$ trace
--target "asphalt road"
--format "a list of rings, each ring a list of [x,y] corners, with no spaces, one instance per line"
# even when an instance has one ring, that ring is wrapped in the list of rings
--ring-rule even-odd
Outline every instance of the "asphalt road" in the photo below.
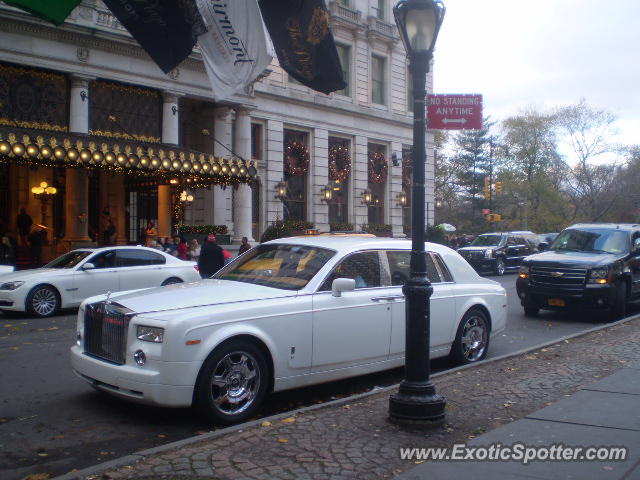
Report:
[[[35,473],[44,473],[55,476],[135,452],[209,431],[210,427],[198,420],[189,409],[175,410],[137,405],[115,399],[95,391],[72,373],[68,353],[75,336],[75,311],[48,319],[0,316],[0,383],[2,390],[0,401],[0,478],[4,480],[18,480]],[[508,289],[509,313],[507,330],[490,346],[490,356],[497,356],[554,339],[601,324],[605,319],[597,316],[569,315],[544,312],[538,319],[525,318],[515,293],[515,274],[508,274],[503,277],[492,277]],[[403,374],[400,368],[382,373],[271,395],[262,410],[262,415],[269,415],[398,382]],[[434,371],[450,368],[450,364],[442,360],[433,362]]]

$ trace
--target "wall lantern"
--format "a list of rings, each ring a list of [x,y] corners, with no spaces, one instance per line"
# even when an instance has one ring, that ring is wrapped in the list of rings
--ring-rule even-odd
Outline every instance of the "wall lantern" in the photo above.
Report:
[[[407,194],[403,189],[402,192],[398,193],[396,197],[397,206],[402,207],[406,207],[408,202],[408,198]]]
[[[362,196],[362,203],[367,205],[369,206],[373,204],[374,202],[374,197],[371,190],[367,188],[363,191]]]
[[[321,200],[327,203],[329,203],[333,198],[333,186],[330,184],[328,184],[320,190],[321,196]]]
[[[275,198],[281,201],[285,201],[287,194],[287,188],[286,184],[282,179],[281,181],[277,183],[275,187],[276,189],[276,193]]]

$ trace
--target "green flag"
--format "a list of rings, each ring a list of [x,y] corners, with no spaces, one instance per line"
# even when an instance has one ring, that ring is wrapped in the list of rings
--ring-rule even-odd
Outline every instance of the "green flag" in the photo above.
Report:
[[[81,0],[4,0],[4,3],[14,6],[27,11],[35,16],[39,17],[52,22],[57,25],[62,24],[74,8],[79,4]]]

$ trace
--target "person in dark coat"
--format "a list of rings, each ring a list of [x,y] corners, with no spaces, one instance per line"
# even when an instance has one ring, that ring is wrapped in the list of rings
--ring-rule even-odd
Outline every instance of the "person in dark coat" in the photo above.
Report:
[[[245,237],[242,237],[242,242],[240,246],[238,251],[238,255],[242,255],[245,252],[251,249],[251,246],[248,241],[248,239],[245,235]]]
[[[207,237],[207,241],[201,248],[200,256],[198,260],[198,268],[202,278],[208,278],[224,266],[224,258],[223,249],[217,244],[215,235],[212,234]]]
[[[21,208],[18,216],[17,217],[16,224],[20,239],[21,245],[27,245],[27,238],[30,232],[33,223],[32,219],[26,212],[24,208]]]
[[[43,235],[44,231],[35,229],[28,235],[27,239],[29,243],[30,268],[38,268],[42,266],[42,257]]]
[[[15,250],[8,236],[3,236],[0,243],[0,264],[5,265],[15,265]]]

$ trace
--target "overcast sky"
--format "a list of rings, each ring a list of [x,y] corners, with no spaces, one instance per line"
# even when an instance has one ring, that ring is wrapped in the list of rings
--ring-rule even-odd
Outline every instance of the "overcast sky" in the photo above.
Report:
[[[617,125],[620,131],[617,141],[628,144],[640,144],[640,6],[640,0],[466,0],[444,0],[447,11],[436,46],[434,72],[434,93],[478,93],[483,95],[484,115],[490,115],[495,119],[503,119],[529,106],[541,108],[577,103],[583,96],[591,105],[609,110],[619,118]]]

